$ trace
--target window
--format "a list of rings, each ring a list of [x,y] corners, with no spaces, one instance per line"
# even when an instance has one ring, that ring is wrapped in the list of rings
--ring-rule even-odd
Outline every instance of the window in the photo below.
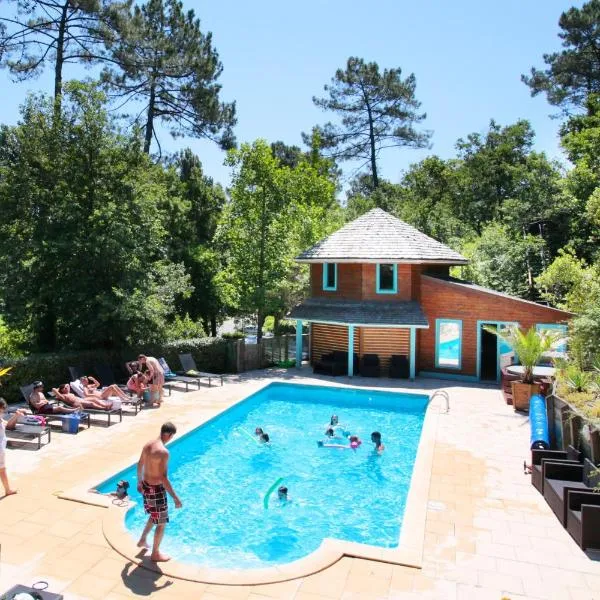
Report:
[[[333,263],[323,263],[323,290],[328,291],[336,291],[337,287],[337,264]]]
[[[436,326],[435,368],[457,369],[461,369],[462,324],[461,320],[436,319]]]
[[[397,293],[397,264],[377,264],[377,286],[376,290],[378,294],[393,294]]]
[[[552,352],[562,353],[566,353],[567,349],[567,325],[554,323],[550,324],[536,324],[536,331],[552,335],[557,335],[558,339],[552,344]]]

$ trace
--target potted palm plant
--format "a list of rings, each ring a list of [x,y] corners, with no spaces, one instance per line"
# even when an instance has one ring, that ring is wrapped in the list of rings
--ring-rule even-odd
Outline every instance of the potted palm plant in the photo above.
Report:
[[[497,330],[493,328],[486,328],[486,330],[498,336],[511,346],[518,357],[524,371],[522,379],[512,382],[513,404],[515,410],[529,411],[529,401],[532,395],[539,393],[540,385],[534,382],[533,369],[540,361],[543,355],[552,350],[553,345],[561,338],[561,334],[550,333],[536,330],[534,326],[524,332],[514,325],[502,330]]]

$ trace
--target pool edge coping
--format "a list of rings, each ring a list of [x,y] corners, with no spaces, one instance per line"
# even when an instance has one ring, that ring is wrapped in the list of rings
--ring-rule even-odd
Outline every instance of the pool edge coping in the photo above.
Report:
[[[193,582],[226,585],[258,585],[282,582],[311,575],[329,567],[345,556],[421,569],[422,565],[427,506],[431,479],[438,418],[440,411],[440,398],[428,401],[416,455],[399,538],[399,545],[395,548],[384,548],[359,543],[326,538],[314,552],[298,560],[281,565],[259,569],[221,569],[184,564],[176,561],[157,564],[150,561],[145,551],[137,546],[125,526],[125,516],[130,505],[118,506],[107,497],[90,491],[90,485],[81,484],[59,495],[63,499],[89,504],[108,509],[102,519],[102,530],[107,543],[119,554],[137,566],[171,577]],[[204,424],[268,386],[273,381],[265,383],[249,394],[243,396],[201,423],[197,423],[182,431],[183,436]],[[365,390],[351,385],[340,385],[332,382],[332,387],[346,387]],[[129,457],[122,468],[130,466],[136,460]],[[421,393],[416,390],[406,389],[395,393]],[[113,474],[121,470],[110,467]]]

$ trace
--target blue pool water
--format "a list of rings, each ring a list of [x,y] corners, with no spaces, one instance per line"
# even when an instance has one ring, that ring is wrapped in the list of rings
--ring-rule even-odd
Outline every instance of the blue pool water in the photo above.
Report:
[[[394,548],[398,543],[402,518],[427,403],[428,396],[290,384],[273,383],[170,445],[170,480],[183,502],[183,508],[177,511],[169,498],[170,520],[163,545],[164,550],[180,561],[219,568],[256,568],[290,562],[314,551],[326,537]],[[136,505],[126,515],[126,526],[133,536],[138,537],[146,520],[139,494],[137,494],[135,465],[98,486],[100,492],[113,492],[119,479],[128,479]],[[340,424],[364,441],[356,451],[317,447],[331,414],[339,414]],[[263,505],[264,494],[280,476],[289,490],[289,503],[281,504],[274,493],[266,510]],[[256,426],[262,427],[272,439],[271,447],[259,446],[245,432],[253,432]],[[381,431],[386,449],[382,456],[373,453],[370,432]]]
[[[440,343],[438,347],[438,353],[439,359],[454,360],[458,360],[459,355],[460,351],[460,338],[456,338]]]

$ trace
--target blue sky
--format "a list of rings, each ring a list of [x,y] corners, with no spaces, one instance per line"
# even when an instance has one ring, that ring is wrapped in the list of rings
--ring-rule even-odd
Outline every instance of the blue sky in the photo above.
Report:
[[[556,136],[559,122],[549,116],[557,110],[547,104],[544,97],[531,98],[527,87],[520,82],[520,76],[534,66],[542,66],[542,54],[559,49],[558,20],[561,12],[574,5],[581,6],[581,1],[549,0],[423,0],[417,1],[399,0],[306,0],[302,3],[270,0],[204,2],[184,0],[184,6],[195,10],[205,30],[212,30],[214,43],[223,63],[223,100],[237,100],[238,115],[237,138],[241,142],[259,138],[301,145],[300,133],[330,118],[313,105],[311,96],[323,94],[323,87],[351,55],[377,62],[381,68],[401,67],[404,74],[414,72],[417,79],[417,96],[428,116],[423,127],[433,130],[432,150],[390,149],[382,155],[380,166],[382,176],[396,183],[410,164],[434,153],[445,158],[453,156],[455,140],[474,131],[485,131],[491,117],[504,126],[521,118],[530,120],[536,132],[536,149],[546,151],[550,157],[561,158]],[[29,90],[53,90],[50,73],[27,83],[12,83],[6,72],[0,72],[1,122],[13,125],[19,119],[18,108]],[[173,140],[167,132],[161,132],[163,150],[172,151],[189,146],[201,157],[206,173],[225,185],[229,180],[229,169],[223,166],[224,154],[213,144],[188,138]],[[65,77],[76,77],[78,72],[71,67]],[[346,175],[353,174],[349,163],[343,167]],[[3,2],[0,11],[8,10]]]

